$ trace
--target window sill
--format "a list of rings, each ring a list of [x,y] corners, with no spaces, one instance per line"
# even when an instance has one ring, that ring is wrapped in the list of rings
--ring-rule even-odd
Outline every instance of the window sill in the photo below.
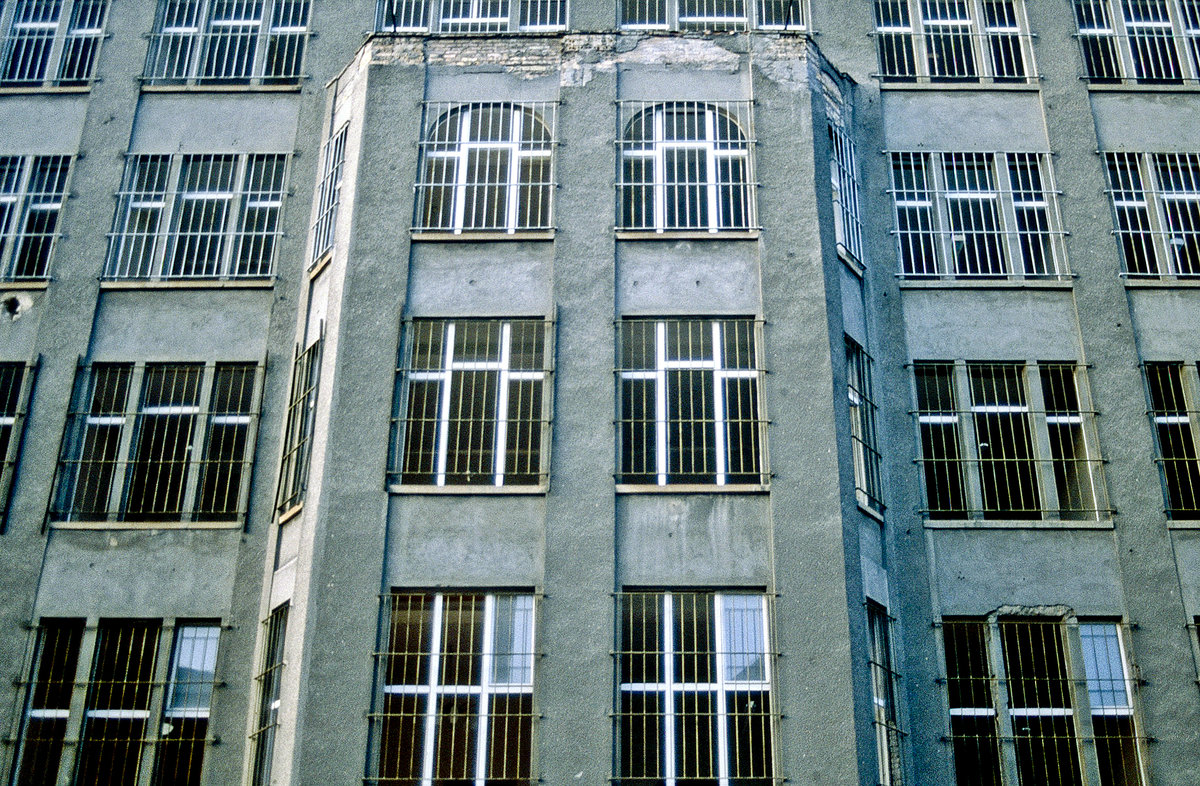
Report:
[[[276,524],[281,526],[289,522],[294,519],[298,518],[304,507],[303,500],[281,512],[276,510],[277,517]]]
[[[536,230],[509,232],[503,231],[471,230],[465,230],[458,232],[450,230],[424,230],[412,229],[411,234],[412,242],[484,242],[507,241],[513,242],[536,241],[552,241],[555,236],[555,230]]]
[[[911,279],[898,275],[898,285],[901,290],[942,289],[1026,289],[1071,290],[1074,284],[1072,279],[1035,279],[989,278],[970,279],[958,278],[930,279]]]
[[[666,241],[671,242],[681,240],[757,240],[761,234],[760,229],[736,230],[701,231],[691,230],[631,230],[617,229],[614,236],[619,240],[642,241]]]
[[[975,529],[1043,530],[1113,530],[1113,521],[1110,517],[1097,520],[1074,520],[1052,519],[1033,520],[985,519],[925,519],[924,523],[925,529],[945,529],[952,530]]]
[[[1167,526],[1169,530],[1196,531],[1200,531],[1200,519],[1168,519]]]
[[[842,250],[841,245],[838,248],[838,255],[839,259],[845,268],[853,275],[860,280],[865,277],[866,268],[864,264],[847,252]]]
[[[857,507],[864,515],[875,520],[881,524],[885,524],[884,512],[871,507],[860,502],[858,502]]]
[[[173,530],[242,530],[244,525],[241,521],[198,522],[164,521],[147,521],[129,522],[107,521],[51,521],[48,525],[51,529],[70,530],[113,531],[150,531]]]
[[[389,494],[403,495],[454,496],[542,496],[548,493],[549,488],[548,484],[531,485],[489,486],[456,485],[452,486],[440,486],[409,484],[389,484],[387,490]]]
[[[615,490],[617,494],[760,494],[769,492],[769,486],[764,484],[730,484],[726,485],[706,484],[671,484],[663,485],[629,484],[616,483]]]
[[[100,287],[103,290],[181,289],[186,290],[209,289],[270,289],[274,287],[274,277],[259,279],[145,279],[121,280],[101,280]]]
[[[228,84],[224,83],[206,84],[182,84],[158,85],[142,84],[141,93],[297,93],[301,91],[302,79],[293,84]]]
[[[1200,92],[1200,83],[1172,84],[1163,84],[1128,82],[1118,83],[1088,83],[1087,87],[1090,92],[1103,93],[1139,92],[1150,93],[1174,92],[1195,93]]]
[[[0,96],[9,95],[49,94],[72,95],[85,94],[91,91],[91,84],[66,86],[41,84],[26,86],[0,86]]]
[[[0,279],[0,290],[44,290],[49,287],[50,279],[34,279],[4,280]]]
[[[1162,276],[1158,277],[1123,277],[1125,287],[1129,289],[1183,289],[1200,288],[1200,278],[1194,277],[1183,278],[1172,276]]]
[[[322,272],[332,264],[333,255],[332,250],[321,255],[308,269],[308,276],[310,280],[314,280],[319,277]]]
[[[989,92],[993,91],[1016,92],[1041,92],[1040,76],[1031,82],[1002,82],[964,81],[929,81],[929,77],[920,77],[918,81],[892,81],[875,74],[882,91],[914,92],[936,92],[940,91],[959,92]]]

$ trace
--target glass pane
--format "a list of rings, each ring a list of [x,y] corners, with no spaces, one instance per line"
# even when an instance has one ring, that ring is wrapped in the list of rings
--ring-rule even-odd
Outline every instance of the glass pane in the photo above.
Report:
[[[757,682],[766,680],[766,642],[764,636],[763,601],[759,595],[724,595],[722,599],[724,616],[726,665],[725,681],[730,682]]]

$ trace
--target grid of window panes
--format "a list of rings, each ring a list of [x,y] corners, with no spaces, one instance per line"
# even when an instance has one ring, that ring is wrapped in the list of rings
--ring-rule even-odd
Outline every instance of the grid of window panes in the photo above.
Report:
[[[624,101],[619,104],[619,125],[623,132],[619,141],[618,200],[618,229],[638,231],[684,231],[714,232],[757,228],[753,151],[753,103],[748,101],[716,102],[672,102],[664,103]]]
[[[321,182],[318,190],[317,217],[313,229],[313,248],[312,257],[315,263],[332,250],[335,240],[337,216],[340,202],[345,162],[345,151],[349,125],[345,125],[324,145]]]
[[[63,87],[87,85],[93,77],[99,49],[105,35],[104,29],[109,0],[14,0],[8,3],[0,3],[0,29],[4,34],[0,41],[0,87]]]
[[[59,214],[67,198],[67,184],[71,160],[70,156],[0,156],[0,280],[44,279],[49,276],[51,254],[59,232]]]
[[[1098,84],[1128,82],[1147,84],[1178,84],[1200,82],[1200,5],[1193,0],[1074,0],[1074,10],[1087,80]]]
[[[0,366],[0,532],[7,522],[8,507],[21,446],[25,417],[28,410],[30,393],[36,367],[31,364],[15,362],[2,362]]]
[[[928,152],[892,152],[891,157],[896,236],[902,277],[1002,278],[1041,278],[1060,279],[1068,277],[1061,218],[1048,155],[1043,153]]]
[[[870,664],[879,774],[878,782],[880,786],[901,786],[905,783],[902,753],[903,735],[900,724],[898,701],[900,694],[900,676],[893,663],[892,620],[885,607],[873,601],[867,601],[867,617],[870,640]]]
[[[713,31],[756,29],[802,31],[807,30],[806,4],[801,0],[620,0],[620,14],[621,26],[626,29],[702,30]]]
[[[1023,618],[1001,618],[997,620],[946,620],[942,624],[950,714],[950,736],[959,786],[1085,784],[1083,751],[1094,750],[1100,786],[1140,786],[1146,782],[1143,742],[1135,709],[1138,683],[1127,656],[1128,628],[1113,622],[1068,622]]]
[[[397,591],[384,597],[386,644],[376,658],[381,690],[371,717],[375,755],[369,783],[396,786],[425,783],[536,784],[534,765],[534,682],[536,670],[535,629],[535,597],[527,594],[484,594],[418,593]]]
[[[259,673],[255,676],[258,708],[255,726],[250,736],[253,753],[251,769],[251,786],[268,786],[271,782],[275,737],[278,726],[283,672],[285,667],[284,649],[289,606],[285,603],[274,610],[263,623]]]
[[[276,503],[277,512],[283,514],[293,509],[303,501],[307,489],[312,437],[313,437],[323,344],[323,331],[319,338],[305,349],[297,348],[293,368],[290,395],[284,434],[283,449]]]
[[[1196,436],[1200,427],[1200,413],[1194,405],[1200,384],[1194,364],[1154,362],[1145,364],[1144,369],[1150,401],[1149,414],[1155,434],[1157,449],[1156,460],[1161,471],[1167,514],[1173,518],[1190,519],[1200,518],[1200,456],[1197,451]]]
[[[914,367],[917,397],[916,419],[921,441],[920,463],[926,495],[925,516],[934,519],[1040,519],[1095,520],[1109,513],[1095,431],[1095,412],[1089,411],[1085,378],[1078,365],[1066,363],[983,363],[917,362]]]
[[[180,621],[165,628],[161,620],[102,620],[90,626],[81,619],[44,619],[38,628],[30,681],[23,684],[25,695],[11,783],[21,786],[63,782],[62,775],[74,774],[70,782],[79,786],[134,783],[149,767],[154,783],[200,786],[204,755],[213,738],[209,729],[219,632],[217,623]]]
[[[213,363],[98,363],[81,366],[64,436],[55,493],[49,517],[55,521],[233,522],[242,520],[247,510],[262,371],[256,363]]]
[[[761,399],[760,324],[752,319],[695,319],[625,319],[618,322],[618,484],[665,486],[679,484],[766,486],[769,475],[766,465],[766,420]]]
[[[872,359],[859,344],[847,336],[845,340],[847,372],[847,387],[849,402],[850,425],[856,496],[859,504],[879,512],[883,511],[881,465],[877,429],[878,408],[873,399],[872,372]]]
[[[828,128],[831,151],[831,184],[834,203],[834,229],[839,252],[850,256],[855,262],[862,264],[865,260],[863,249],[863,231],[860,206],[856,146],[850,134],[841,122],[835,122],[831,119]]]
[[[529,31],[552,31],[565,29],[567,22],[568,0],[378,0],[376,30],[382,32],[487,33]]]
[[[1109,188],[1114,214],[1115,233],[1122,256],[1124,275],[1132,277],[1191,276],[1200,275],[1200,154],[1174,153],[1142,153],[1110,152],[1105,154]]]
[[[549,454],[551,323],[542,319],[514,320],[482,319],[448,320],[416,319],[406,326],[405,355],[398,369],[389,481],[396,484],[494,487],[543,485],[547,480]]]
[[[1035,81],[1030,34],[1022,0],[875,0],[875,23],[880,75],[885,82],[976,82],[1023,83]]]
[[[732,783],[764,786],[780,782],[776,774],[774,733],[778,712],[773,699],[772,601],[768,595],[741,591],[719,592],[625,592],[617,595],[619,634],[616,653],[617,689],[615,720],[617,742],[615,784],[696,784]]]
[[[310,0],[159,0],[154,29],[150,39],[143,80],[150,85],[196,85],[219,84],[244,85],[295,85],[303,75],[305,48],[310,32]]]
[[[426,125],[421,146],[421,174],[417,184],[415,230],[463,232],[482,231],[510,233],[553,229],[554,156],[557,104],[552,102],[509,103],[427,104],[425,109]]]

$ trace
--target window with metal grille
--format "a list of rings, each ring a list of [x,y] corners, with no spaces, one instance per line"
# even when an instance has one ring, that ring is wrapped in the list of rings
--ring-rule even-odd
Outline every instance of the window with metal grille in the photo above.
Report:
[[[617,784],[695,784],[732,783],[760,786],[776,783],[774,732],[778,712],[772,697],[774,659],[771,631],[771,598],[760,593],[731,592],[628,592],[617,595],[619,630],[616,665],[618,686],[615,716]]]
[[[877,406],[873,400],[872,389],[871,358],[858,343],[846,335],[845,339],[850,422],[850,435],[852,446],[856,496],[859,504],[878,512],[883,511],[882,492],[881,459],[878,447],[877,424]]]
[[[1097,783],[1101,786],[1139,786],[1147,782],[1135,701],[1138,685],[1126,653],[1127,628],[1119,623],[1001,617],[988,619],[947,620],[942,623],[950,713],[949,726],[959,786],[998,786],[1011,783],[1023,786],[1069,786]]]
[[[100,45],[105,36],[104,30],[109,0],[15,0],[7,4],[0,3],[0,31],[5,31],[0,43],[0,87],[24,88],[86,86],[93,77]]]
[[[899,676],[893,664],[893,652],[891,634],[891,620],[885,607],[868,599],[866,606],[870,640],[870,664],[879,774],[879,786],[904,786],[904,772],[901,747],[903,736],[901,729],[897,702],[900,695]]]
[[[67,183],[71,160],[70,156],[0,156],[0,280],[48,279],[51,255],[58,235],[59,214],[67,198]]]
[[[855,262],[862,264],[865,260],[863,250],[862,225],[859,197],[859,186],[856,161],[856,146],[847,129],[842,123],[831,118],[828,128],[832,156],[830,162],[832,195],[834,202],[834,230],[839,253],[847,255]]]
[[[0,366],[0,533],[7,523],[8,508],[22,442],[24,424],[36,368],[34,364],[3,362]]]
[[[61,522],[231,522],[243,520],[247,508],[261,386],[261,367],[253,363],[96,363],[80,367],[63,443],[50,519]]]
[[[893,152],[891,156],[895,225],[902,277],[1009,278],[1066,278],[1067,272],[1061,222],[1048,154],[1036,153],[955,153]]]
[[[343,127],[324,145],[321,182],[318,191],[317,218],[313,228],[313,262],[318,261],[333,249],[336,231],[336,224],[341,195],[342,183],[345,161],[345,150],[348,132],[348,124]]]
[[[425,783],[536,784],[534,765],[535,596],[524,594],[481,594],[419,593],[396,591],[384,598],[386,647],[377,657],[377,670],[382,687],[372,717],[374,764],[368,783],[397,785]]]
[[[726,102],[621,102],[619,126],[625,130],[619,143],[618,208],[618,229],[639,231],[691,231],[714,232],[757,228],[752,148],[753,144],[752,103],[747,101]]]
[[[104,277],[112,279],[266,278],[273,274],[275,252],[282,228],[281,222],[287,156],[280,154],[131,155],[127,160],[122,190],[117,194],[117,204]]]
[[[303,76],[305,46],[310,33],[310,0],[159,0],[154,30],[151,35],[143,79],[149,85],[195,85],[218,84],[264,85],[296,85]]]
[[[1074,0],[1074,9],[1087,79],[1094,83],[1182,84],[1200,82],[1200,5],[1193,0]]]
[[[318,338],[304,350],[297,346],[292,375],[291,388],[283,441],[283,448],[276,504],[277,513],[285,515],[302,503],[307,489],[319,383],[324,334],[322,325]]]
[[[499,487],[544,485],[548,478],[551,354],[550,347],[552,323],[541,319],[515,320],[483,319],[447,320],[418,319],[408,323],[402,365],[398,368],[389,481],[394,484],[444,487],[449,486]]]
[[[680,484],[765,486],[768,480],[765,447],[766,422],[761,399],[760,324],[751,319],[696,319],[628,319],[618,322],[619,367],[617,373],[619,408],[618,483],[662,486]]]
[[[217,623],[181,621],[166,625],[160,620],[102,620],[91,626],[81,619],[46,619],[39,625],[14,760],[12,783],[18,786],[67,782],[81,786],[135,783],[149,770],[155,784],[200,785],[204,754],[214,740],[209,727],[220,628]]]
[[[426,104],[426,126],[421,147],[421,176],[417,184],[416,231],[482,231],[510,233],[553,229],[552,198],[555,185],[553,170],[557,105],[551,102],[516,103]]]
[[[1115,233],[1122,256],[1124,275],[1132,277],[1188,277],[1200,275],[1200,154],[1170,153],[1111,153],[1105,153],[1110,196],[1114,213]]]
[[[1200,431],[1200,413],[1194,405],[1200,386],[1196,366],[1192,364],[1156,362],[1145,364],[1144,369],[1150,404],[1149,412],[1157,444],[1157,461],[1161,471],[1167,514],[1173,518],[1188,519],[1200,518],[1200,456],[1197,451],[1196,436]]]
[[[757,29],[803,31],[807,29],[806,3],[801,0],[620,0],[621,26],[626,29],[706,30],[711,31]]]
[[[1069,363],[981,363],[919,362],[914,365],[917,393],[916,418],[921,440],[921,465],[926,495],[926,516],[933,519],[1045,519],[1094,520],[1109,513],[1095,431],[1095,413],[1087,409],[1088,393],[1082,368]]]
[[[263,623],[259,672],[256,676],[258,708],[256,724],[250,737],[253,753],[251,776],[251,786],[268,786],[271,782],[274,743],[279,720],[283,671],[285,667],[284,648],[289,606],[286,602],[273,611]]]
[[[533,31],[552,31],[565,29],[567,24],[568,0],[378,0],[376,30],[380,32],[487,33]]]
[[[1025,83],[1035,81],[1030,34],[1022,0],[875,0],[876,39],[881,77],[885,82],[970,82]]]

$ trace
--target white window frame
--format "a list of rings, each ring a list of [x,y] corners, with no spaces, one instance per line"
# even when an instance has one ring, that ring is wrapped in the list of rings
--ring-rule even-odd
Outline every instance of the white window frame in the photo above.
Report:
[[[882,464],[878,436],[878,409],[873,396],[872,366],[873,360],[866,350],[847,334],[845,338],[847,385],[851,421],[849,433],[851,438],[856,497],[859,505],[881,514],[885,507],[883,503]]]
[[[871,600],[866,600],[866,607],[870,648],[869,660],[872,686],[873,719],[876,737],[880,786],[901,786],[904,782],[903,732],[900,723],[900,674],[896,671],[893,638],[893,620],[886,607]]]
[[[312,229],[313,237],[312,261],[314,265],[332,251],[336,240],[337,221],[342,189],[349,124],[345,123],[324,145],[322,160],[322,174],[317,196],[317,216]]]
[[[1089,49],[1112,69],[1112,74],[1092,73],[1083,77],[1093,83],[1119,83],[1172,84],[1200,82],[1200,9],[1188,14],[1178,0],[1154,0],[1165,13],[1166,19],[1148,20],[1133,19],[1129,0],[1074,0],[1077,35],[1083,55],[1085,71],[1090,61]],[[1146,57],[1152,57],[1151,51],[1170,53],[1167,61],[1146,62]]]
[[[1108,191],[1113,209],[1114,233],[1122,258],[1123,276],[1133,278],[1155,277],[1166,279],[1200,277],[1200,153],[1149,153],[1105,152]],[[1169,189],[1160,176],[1160,169],[1165,166],[1177,171],[1181,180],[1190,181],[1191,188]],[[1196,214],[1195,223],[1177,227],[1172,225],[1189,205]],[[1125,182],[1117,183],[1114,168],[1124,173],[1118,177]],[[1184,255],[1196,255],[1193,261]],[[1136,253],[1137,259],[1131,259],[1131,253]]]
[[[805,32],[808,28],[807,2],[803,0],[784,0],[787,8],[768,11],[768,6],[778,4],[772,0],[622,0],[618,9],[621,18],[620,27],[626,30],[696,30],[725,31],[754,29]],[[778,10],[783,10],[786,19],[783,23],[767,21]],[[734,13],[737,3],[741,8],[741,13]],[[725,6],[735,6],[731,10]],[[645,21],[626,21],[632,19]]]
[[[410,33],[415,32],[452,33],[545,32],[565,30],[568,22],[569,0],[464,0],[469,3],[466,15],[455,17],[447,13],[455,0],[377,0],[376,31],[390,33]],[[501,12],[491,16],[486,15],[486,5],[499,3]],[[546,17],[539,14],[543,5],[547,13]]]
[[[0,156],[0,280],[39,280],[48,278],[55,245],[60,234],[60,213],[67,200],[73,158],[66,156]]]
[[[11,88],[85,87],[93,80],[101,44],[105,37],[105,25],[109,4],[108,0],[11,0],[0,5],[0,87]]]

